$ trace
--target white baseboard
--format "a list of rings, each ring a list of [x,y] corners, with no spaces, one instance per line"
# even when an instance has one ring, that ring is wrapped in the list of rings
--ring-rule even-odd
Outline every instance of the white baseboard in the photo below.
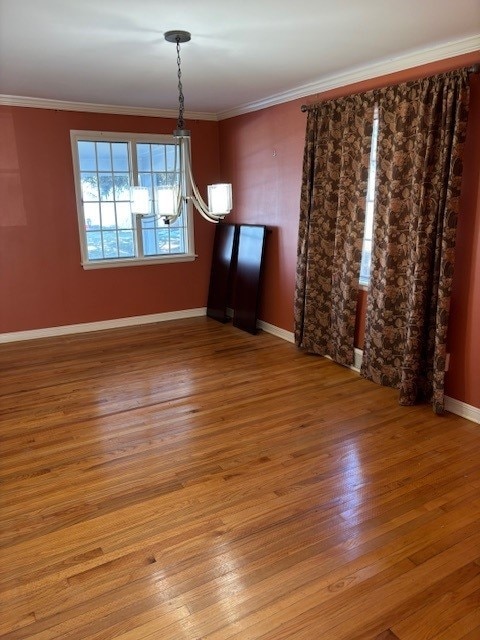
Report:
[[[351,368],[353,370],[359,373],[361,368],[362,360],[363,356],[363,352],[361,349],[355,348],[354,351],[354,363]]]
[[[96,331],[182,319],[205,316],[207,308],[196,308],[171,312],[129,317],[103,321],[45,328],[33,330],[7,333],[0,334],[0,344],[19,341]],[[480,424],[480,409],[445,395],[445,407],[447,411],[474,422]],[[264,321],[258,320],[257,327],[290,343],[294,343],[294,333],[283,329]],[[359,372],[360,370],[363,352],[355,347],[355,361],[350,369]],[[227,309],[227,315],[233,317],[233,310]]]
[[[65,335],[126,327],[180,319],[204,316],[206,315],[206,308],[195,308],[186,310],[121,318],[103,321],[77,324],[23,331],[0,334],[0,343],[4,343]]]
[[[259,320],[257,323],[257,327],[268,333],[269,333],[291,343],[295,343],[294,333],[280,328],[273,325],[264,321]]]
[[[461,417],[476,423],[480,424],[480,409],[471,405],[445,395],[445,409],[450,412]],[[258,321],[257,326],[265,331],[290,342],[294,342],[294,334],[262,321]],[[361,349],[355,348],[355,355],[354,364],[350,368],[358,373],[361,367],[363,352]]]
[[[455,399],[445,395],[445,409],[450,412],[473,422],[480,424],[480,409],[471,405]]]
[[[280,328],[276,326],[261,320],[257,320],[257,328],[276,336],[290,343],[294,343],[294,333]],[[227,307],[226,314],[229,318],[233,318],[234,314],[234,309]]]

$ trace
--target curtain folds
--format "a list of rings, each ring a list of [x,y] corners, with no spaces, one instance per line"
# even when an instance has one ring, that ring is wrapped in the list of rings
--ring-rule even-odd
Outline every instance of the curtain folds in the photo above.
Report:
[[[362,246],[374,102],[374,94],[370,92],[323,103],[308,113],[301,198],[295,301],[295,343],[310,352],[331,357],[340,364],[349,365],[354,361],[354,337],[358,282]]]
[[[376,93],[379,115],[374,233],[371,278],[367,301],[367,315],[362,370],[363,377],[378,383],[399,388],[399,404],[412,404],[419,400],[430,400],[436,413],[443,413],[446,339],[454,262],[454,252],[462,169],[461,157],[466,130],[468,105],[468,74],[465,69],[387,88]]]
[[[464,69],[319,104],[308,113],[301,198],[295,300],[295,340],[297,345],[312,353],[329,356],[342,365],[352,365],[354,358],[354,336],[374,106],[378,107],[379,126],[377,151],[372,266],[368,296],[362,376],[377,383],[398,388],[400,404],[412,404],[419,400],[430,400],[436,413],[443,413],[447,330],[454,263],[455,240],[461,184],[462,156],[467,124],[469,95],[468,72]]]

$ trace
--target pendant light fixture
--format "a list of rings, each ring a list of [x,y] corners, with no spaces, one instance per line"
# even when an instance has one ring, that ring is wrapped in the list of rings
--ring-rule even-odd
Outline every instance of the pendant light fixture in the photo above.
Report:
[[[184,99],[182,81],[180,50],[180,45],[191,40],[191,34],[185,31],[175,30],[166,32],[164,36],[166,41],[176,44],[177,55],[178,97],[179,107],[177,123],[177,129],[172,133],[176,140],[175,149],[175,168],[173,174],[175,178],[174,184],[156,189],[155,200],[156,214],[164,220],[166,224],[173,224],[181,214],[185,203],[191,202],[202,216],[210,222],[217,223],[223,219],[232,209],[232,191],[231,184],[214,184],[208,186],[208,204],[204,201],[194,180],[191,166],[190,143],[190,131],[185,128],[184,115]]]

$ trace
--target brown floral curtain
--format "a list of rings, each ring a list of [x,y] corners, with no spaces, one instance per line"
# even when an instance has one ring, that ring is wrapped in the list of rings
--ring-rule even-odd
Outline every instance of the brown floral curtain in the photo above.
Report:
[[[302,185],[295,301],[295,336],[296,344],[313,353],[329,356],[341,364],[351,365],[354,357],[354,336],[358,281],[361,256],[374,101],[373,93],[343,98],[321,104],[308,113]]]
[[[462,70],[388,88],[377,93],[379,116],[374,234],[371,278],[367,302],[367,317],[362,369],[363,376],[378,383],[400,388],[400,404],[412,404],[421,399],[431,400],[435,412],[443,413],[446,340],[454,262],[454,252],[462,169],[461,158],[466,129],[468,98],[468,73]]]

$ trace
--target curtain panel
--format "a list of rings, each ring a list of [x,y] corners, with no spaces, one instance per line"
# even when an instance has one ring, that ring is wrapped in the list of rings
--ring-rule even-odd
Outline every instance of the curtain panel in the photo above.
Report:
[[[352,365],[354,358],[354,337],[358,283],[364,227],[366,198],[374,103],[374,93],[370,92],[323,103],[308,112],[301,197],[295,300],[295,340],[297,345],[312,353],[329,356],[341,365]]]
[[[444,385],[447,331],[454,263],[454,253],[462,170],[462,153],[466,130],[468,103],[468,72],[460,70],[376,91],[379,115],[374,231],[371,277],[367,300],[367,314],[362,368],[361,373],[365,378],[381,384],[399,388],[399,403],[408,405],[420,400],[431,400],[435,413],[442,413],[444,405]]]

